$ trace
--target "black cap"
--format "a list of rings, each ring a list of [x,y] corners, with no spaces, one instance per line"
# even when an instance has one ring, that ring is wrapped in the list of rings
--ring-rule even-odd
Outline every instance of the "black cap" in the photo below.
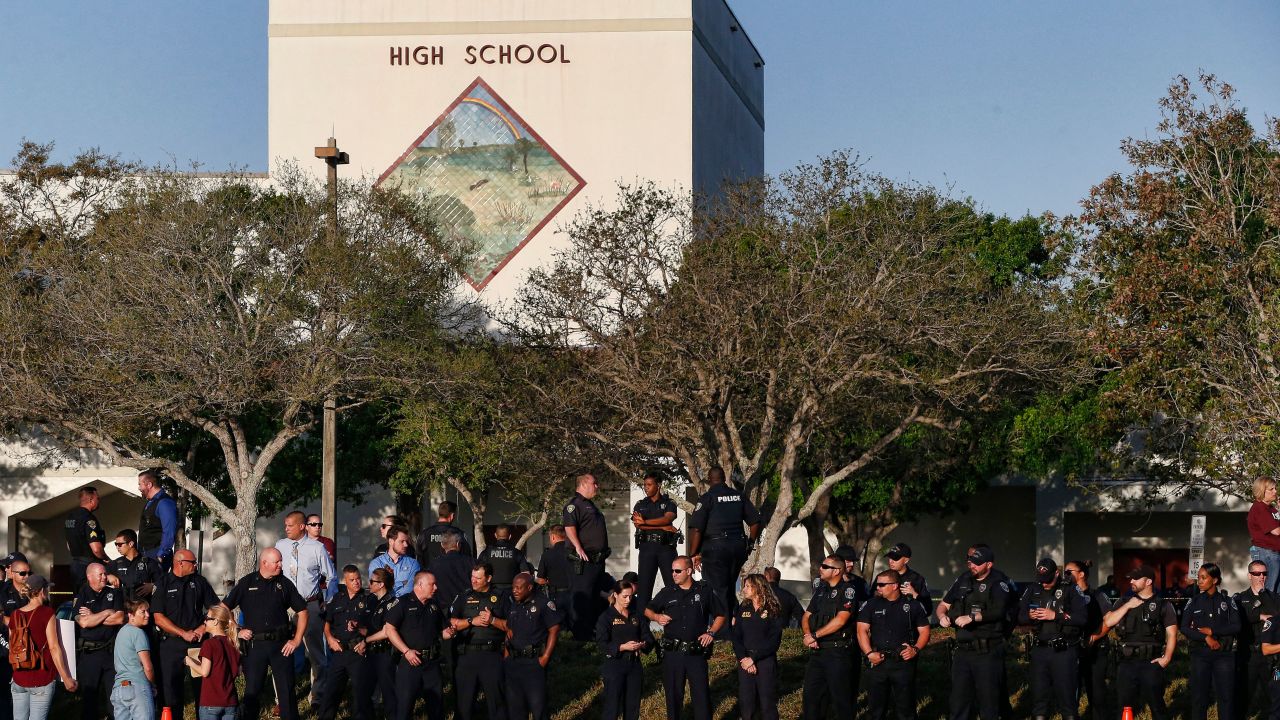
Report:
[[[27,563],[28,561],[25,555],[20,552],[14,551],[0,559],[0,565],[6,568],[16,561]]]
[[[841,545],[836,550],[834,554],[847,562],[856,562],[858,559],[858,552],[850,545]]]
[[[1053,582],[1056,576],[1058,568],[1054,560],[1050,558],[1042,558],[1038,563],[1036,569],[1037,581],[1041,583],[1048,583]]]
[[[53,586],[43,575],[32,575],[27,578],[26,585],[30,593],[35,593]]]
[[[989,547],[977,547],[965,557],[967,561],[979,565],[990,562],[994,562],[995,558],[993,550]]]
[[[905,543],[896,543],[887,550],[885,555],[891,559],[898,560],[904,557],[908,558],[912,557],[912,551],[909,545]]]
[[[1126,577],[1131,580],[1141,579],[1145,578],[1146,579],[1155,580],[1155,573],[1154,569],[1147,565],[1143,565],[1130,571]]]

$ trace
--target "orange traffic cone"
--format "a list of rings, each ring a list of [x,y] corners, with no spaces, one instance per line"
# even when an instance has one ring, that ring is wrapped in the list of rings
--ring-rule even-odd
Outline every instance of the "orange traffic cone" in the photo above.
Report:
[[[173,714],[171,708],[165,705],[162,710],[160,720],[173,720]]]
[[[1123,709],[1121,720],[1134,720],[1134,713],[1132,707],[1125,706]],[[160,720],[167,720],[165,717]]]

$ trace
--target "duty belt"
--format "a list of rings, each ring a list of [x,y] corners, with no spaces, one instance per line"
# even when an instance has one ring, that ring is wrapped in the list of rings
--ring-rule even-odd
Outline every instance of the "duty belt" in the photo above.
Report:
[[[545,649],[545,644],[540,644],[519,648],[509,648],[510,657],[515,658],[540,658]]]
[[[434,644],[426,648],[410,648],[418,653],[421,660],[425,662],[435,661],[439,659],[441,654],[439,644]]]
[[[250,641],[276,641],[291,638],[293,634],[292,629],[287,626],[284,626],[260,632],[254,632]]]
[[[473,652],[493,652],[501,649],[501,641],[493,641],[474,643],[466,643],[456,647],[458,654],[465,654]]]
[[[1048,640],[1036,638],[1031,641],[1032,647],[1048,647],[1058,651],[1064,651],[1070,648],[1079,647],[1079,642],[1070,640],[1066,638],[1057,638]]]
[[[347,650],[354,650],[360,643],[364,642],[364,638],[360,636],[344,640],[340,640],[340,643],[343,648]]]
[[[729,531],[709,536],[706,540],[740,540],[745,542],[747,539],[746,535],[739,531]]]
[[[659,641],[659,645],[664,651],[673,652],[677,652],[694,655],[710,655],[713,649],[713,645],[709,645],[704,647],[696,641],[688,641],[671,638],[664,638]]]
[[[92,653],[111,648],[114,644],[114,640],[102,641],[92,641],[81,639],[76,640],[76,650],[83,653]]]
[[[653,543],[675,547],[677,544],[676,534],[664,531],[638,531],[636,534],[636,543]]]
[[[998,648],[1003,641],[999,638],[975,638],[971,639],[957,639],[953,640],[955,650],[963,652],[969,652],[986,653]]]
[[[1120,656],[1124,659],[1147,660],[1153,659],[1163,654],[1163,646],[1152,643],[1133,643],[1121,642],[1116,648]]]
[[[841,638],[839,639],[817,639],[819,649],[824,649],[839,648],[841,649],[853,647],[853,640],[849,638]]]
[[[393,648],[388,640],[382,640],[369,643],[367,644],[366,651],[368,653],[384,653]]]
[[[196,646],[200,644],[199,640],[194,642],[188,641],[183,636],[168,633],[162,630],[157,629],[157,635],[159,640],[162,641],[175,640],[192,646]]]

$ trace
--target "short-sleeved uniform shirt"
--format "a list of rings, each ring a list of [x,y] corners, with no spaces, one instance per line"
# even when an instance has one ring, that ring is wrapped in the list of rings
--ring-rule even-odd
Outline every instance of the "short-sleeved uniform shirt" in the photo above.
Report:
[[[122,556],[111,561],[107,567],[107,572],[119,578],[121,585],[130,599],[137,598],[140,586],[147,583],[157,584],[163,575],[162,569],[157,561],[139,554],[131,560]]]
[[[1274,618],[1263,622],[1260,632],[1260,643],[1267,644],[1280,644],[1280,620]]]
[[[472,620],[485,610],[490,610],[492,618],[507,619],[508,604],[504,595],[491,588],[484,592],[471,589],[460,594],[455,600],[451,608],[450,617],[460,619]],[[487,627],[470,627],[460,632],[458,636],[464,644],[479,645],[501,641],[506,637],[502,631],[491,625]]]
[[[72,558],[89,559],[95,557],[90,547],[90,543],[102,543],[105,547],[106,539],[105,534],[95,515],[84,507],[78,507],[65,518],[65,532],[68,549]]]
[[[344,586],[325,606],[325,620],[328,624],[330,634],[339,641],[345,642],[357,639],[360,635],[358,628],[367,626],[371,615],[378,604],[376,596],[362,590],[351,596]],[[348,629],[349,623],[354,623],[353,629]]]
[[[905,645],[914,645],[918,638],[920,629],[929,627],[928,614],[921,602],[903,596],[892,602],[883,597],[877,596],[864,603],[858,611],[857,623],[869,625],[871,646],[874,651],[896,653]]]
[[[1122,642],[1165,644],[1165,628],[1176,627],[1178,623],[1177,614],[1171,602],[1154,595],[1143,599],[1143,603],[1137,608],[1128,610],[1115,629]],[[1117,609],[1128,603],[1135,595],[1129,591],[1114,604]]]
[[[756,661],[775,656],[781,641],[785,619],[780,611],[771,612],[764,608],[757,609],[751,601],[742,601],[733,613],[731,637],[736,656],[739,660],[749,657]]]
[[[73,608],[73,616],[78,616],[81,608],[87,608],[91,614],[97,614],[106,610],[123,611],[124,607],[124,597],[121,591],[108,585],[98,592],[94,592],[87,583],[77,594]],[[101,624],[91,628],[81,628],[79,632],[80,638],[92,642],[107,642],[115,636],[122,626]]]
[[[742,524],[753,525],[760,522],[759,512],[747,497],[740,491],[730,487],[725,483],[718,483],[702,495],[690,520],[690,527],[697,529],[709,538],[739,535],[746,537]]]
[[[605,518],[592,501],[575,492],[561,514],[563,526],[576,528],[580,545],[588,552],[598,552],[609,547]]]
[[[203,629],[207,609],[219,602],[216,594],[207,580],[195,572],[183,577],[179,577],[170,572],[160,578],[153,593],[151,610],[153,614],[162,614],[171,622],[181,629],[187,631]]]
[[[851,639],[858,603],[857,590],[849,583],[841,581],[833,585],[818,580],[815,584],[814,591],[806,610],[810,615],[809,630],[816,635],[819,630],[838,616],[842,612],[849,612],[851,616],[847,624],[838,632],[818,638],[819,643]]]
[[[280,574],[266,579],[257,570],[241,579],[223,601],[230,610],[242,606],[244,617],[243,627],[256,633],[280,631],[289,627],[289,609],[298,612],[306,609],[306,602],[289,579]],[[309,623],[320,620],[308,618]]]
[[[539,578],[546,579],[549,586],[556,590],[565,590],[570,588],[570,567],[568,562],[567,551],[570,544],[566,541],[561,541],[544,550],[539,560],[537,574]]]
[[[532,593],[524,602],[516,602],[513,597],[509,603],[506,621],[512,635],[508,640],[509,647],[521,649],[542,645],[547,641],[550,629],[560,624],[564,619],[554,601],[545,598],[536,593]]]
[[[1237,637],[1239,641],[1247,645],[1256,646],[1259,642],[1264,621],[1260,615],[1275,615],[1280,614],[1280,598],[1270,590],[1264,589],[1255,594],[1251,589],[1236,594],[1234,598],[1242,617],[1242,623],[1241,632]]]
[[[443,554],[434,560],[430,569],[436,579],[437,587],[435,598],[438,604],[443,608],[449,608],[460,594],[470,588],[470,574],[474,564],[470,557],[458,551]]]
[[[394,627],[404,642],[409,648],[421,651],[431,649],[439,642],[447,620],[444,613],[432,598],[420,602],[415,593],[398,598],[387,604],[384,617],[385,623]]]
[[[415,542],[416,554],[421,564],[429,569],[432,562],[445,553],[441,543],[448,532],[452,531],[461,536],[459,551],[468,558],[473,557],[471,546],[466,539],[465,533],[459,528],[451,524],[438,522],[422,530]]]
[[[633,508],[633,513],[638,513],[646,520],[662,519],[668,513],[677,513],[677,506],[667,495],[661,494],[656,501],[646,496],[637,501]],[[639,532],[658,532],[659,528],[636,529]]]
[[[492,583],[499,586],[508,587],[512,584],[515,576],[519,573],[532,570],[532,566],[528,562],[523,551],[516,547],[510,540],[497,541],[485,547],[476,562],[486,562],[490,564],[493,570]]]
[[[696,641],[700,636],[708,631],[715,618],[726,616],[727,612],[719,595],[708,585],[701,581],[696,581],[686,590],[675,584],[665,587],[648,603],[648,609],[657,614],[665,614],[671,618],[671,622],[665,626],[665,637],[690,642]]]
[[[114,686],[119,687],[123,681],[128,681],[134,685],[146,685],[148,682],[138,653],[144,651],[150,651],[150,646],[144,630],[131,624],[126,624],[120,628],[115,644],[114,653],[115,679]]]

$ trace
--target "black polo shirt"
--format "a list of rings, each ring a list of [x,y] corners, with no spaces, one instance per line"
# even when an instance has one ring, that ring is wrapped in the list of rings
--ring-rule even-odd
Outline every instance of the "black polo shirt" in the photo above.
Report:
[[[486,609],[490,609],[492,618],[507,619],[507,597],[491,587],[488,591],[480,592],[473,589],[460,594],[455,600],[451,608],[450,617],[460,619],[472,620]],[[502,631],[491,625],[487,627],[470,627],[460,632],[459,637],[465,644],[483,644],[503,640],[505,636]]]
[[[575,492],[562,513],[562,524],[567,528],[571,527],[576,528],[579,542],[586,552],[597,552],[609,548],[605,517],[592,501]]]
[[[82,608],[88,608],[90,614],[96,614],[107,610],[124,611],[124,597],[121,591],[108,585],[98,592],[94,592],[90,586],[86,583],[77,594],[75,600],[73,608],[73,617],[78,617]],[[92,642],[105,642],[114,639],[121,626],[101,624],[91,628],[80,628],[80,639]]]
[[[177,627],[185,631],[202,629],[208,609],[219,602],[216,594],[208,581],[196,572],[183,577],[179,577],[170,572],[159,579],[151,600],[151,610],[153,614],[162,614]]]
[[[744,493],[731,487],[726,483],[718,483],[702,495],[690,520],[690,527],[695,528],[703,533],[706,539],[729,536],[746,536],[743,524],[752,525],[760,523],[760,516],[758,511]]]
[[[386,624],[393,626],[408,647],[420,651],[432,648],[439,642],[447,620],[444,613],[431,597],[425,602],[419,601],[415,593],[411,592],[386,604],[384,620]]]
[[[663,588],[649,603],[647,608],[657,614],[664,614],[671,617],[671,622],[665,626],[665,637],[690,642],[696,641],[702,634],[707,633],[715,618],[725,616],[726,612],[721,597],[702,581],[695,581],[687,591],[674,584]]]
[[[134,559],[130,560],[122,556],[111,561],[106,568],[108,573],[115,576],[119,579],[129,598],[137,598],[140,586],[147,583],[157,584],[163,576],[163,572],[158,562],[151,558],[138,554]]]
[[[359,627],[367,627],[369,618],[378,604],[377,597],[363,590],[359,591],[352,597],[344,586],[325,606],[325,619],[329,626],[329,632],[335,638],[341,641],[353,640],[360,637]],[[354,623],[353,629],[348,629],[349,621]]]
[[[506,618],[508,627],[512,634],[507,643],[513,648],[521,649],[546,643],[551,628],[560,624],[564,619],[554,601],[532,592],[524,602],[516,602],[513,598],[510,602]]]
[[[242,606],[244,617],[243,627],[257,633],[278,631],[287,628],[289,624],[288,610],[299,612],[306,609],[307,605],[292,582],[281,574],[266,579],[257,570],[241,579],[224,599],[224,603],[230,610]],[[319,622],[318,618],[309,618],[308,622]]]
[[[425,569],[435,560],[445,554],[441,544],[445,535],[450,531],[456,531],[460,537],[459,552],[469,558],[473,557],[472,549],[466,538],[465,533],[458,527],[448,523],[441,523],[437,522],[423,530],[416,539],[414,544],[417,550],[417,558]]]
[[[662,518],[669,513],[677,513],[677,506],[666,494],[660,494],[657,500],[652,500],[647,496],[641,498],[633,507],[633,513],[638,513],[644,520],[653,520]],[[656,528],[645,527],[647,528],[637,528],[637,532],[665,532],[670,535],[670,531],[663,531]]]
[[[902,596],[891,602],[883,597],[877,596],[863,604],[857,614],[857,623],[870,625],[870,640],[873,651],[895,654],[901,650],[903,645],[914,645],[919,636],[920,629],[929,627],[929,618],[924,606],[918,601]]]
[[[540,558],[537,573],[538,577],[546,580],[550,589],[563,591],[570,589],[570,578],[571,570],[568,560],[567,550],[570,546],[567,541],[561,541],[544,550]]]
[[[65,533],[68,549],[73,559],[92,559],[96,557],[90,547],[90,543],[95,542],[105,545],[106,541],[105,534],[95,515],[84,507],[76,507],[65,519]]]

